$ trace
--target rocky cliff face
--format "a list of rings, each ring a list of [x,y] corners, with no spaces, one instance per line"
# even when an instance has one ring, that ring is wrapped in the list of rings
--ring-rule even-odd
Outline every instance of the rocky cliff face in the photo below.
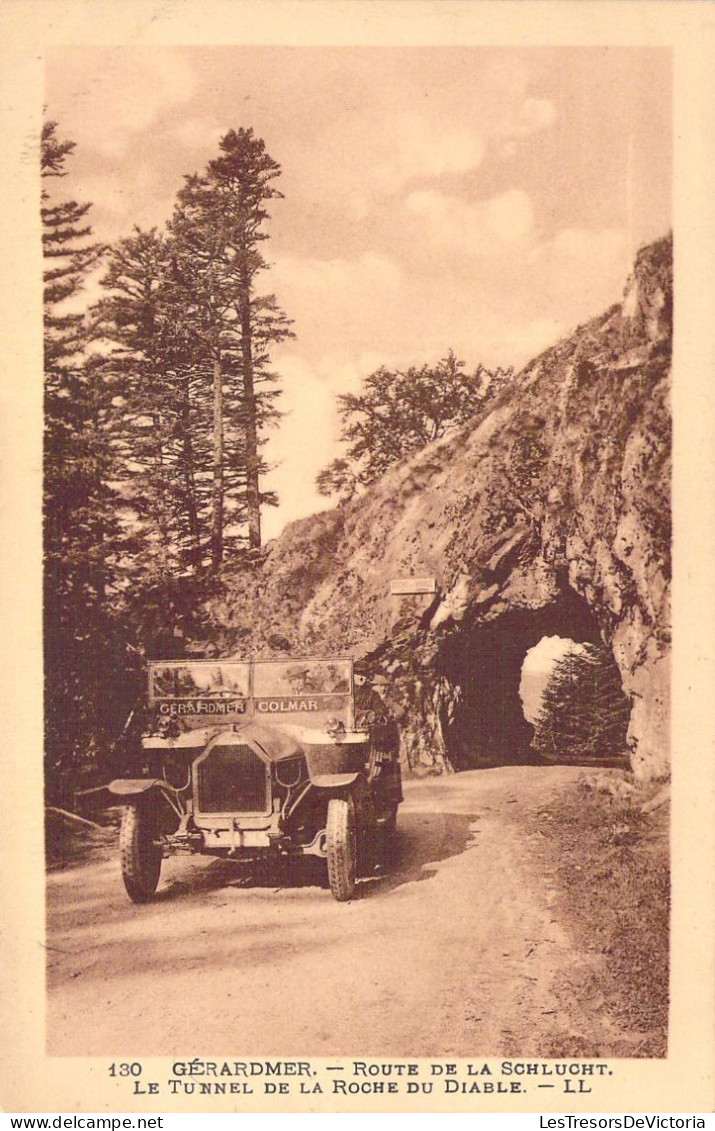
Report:
[[[532,361],[484,414],[392,470],[358,501],[292,524],[270,548],[262,565],[236,576],[211,613],[224,627],[224,644],[240,654],[333,653],[366,656],[387,679],[384,693],[402,718],[404,754],[411,765],[441,763],[457,768],[518,757],[528,746],[532,731],[524,719],[517,689],[525,653],[545,634],[606,643],[611,649],[632,707],[629,741],[633,769],[643,778],[667,773],[670,543],[670,429],[669,384],[672,319],[672,244],[667,238],[640,251],[621,302]],[[436,578],[437,593],[398,598],[390,596],[390,580],[412,576]]]

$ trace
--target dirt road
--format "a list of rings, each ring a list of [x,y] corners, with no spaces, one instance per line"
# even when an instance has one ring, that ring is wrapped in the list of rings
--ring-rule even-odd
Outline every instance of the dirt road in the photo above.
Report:
[[[338,905],[317,883],[278,890],[255,886],[245,867],[205,857],[176,857],[166,861],[157,900],[137,907],[125,898],[115,856],[107,851],[88,863],[50,874],[48,881],[48,1044],[51,1055],[141,1056],[194,1054],[424,1056],[557,1055],[559,1034],[589,1034],[608,1022],[589,1013],[587,1002],[556,999],[555,980],[567,984],[569,972],[590,959],[577,951],[553,912],[554,894],[536,863],[529,815],[579,776],[575,768],[508,767],[409,782],[400,815],[396,860],[389,875],[363,883],[361,899]]]

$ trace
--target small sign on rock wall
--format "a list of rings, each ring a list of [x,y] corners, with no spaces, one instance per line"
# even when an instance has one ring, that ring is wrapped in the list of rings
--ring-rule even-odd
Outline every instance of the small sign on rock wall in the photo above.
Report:
[[[436,578],[432,577],[408,577],[410,578],[393,579],[390,584],[390,592],[392,596],[423,594],[432,594],[436,592]]]

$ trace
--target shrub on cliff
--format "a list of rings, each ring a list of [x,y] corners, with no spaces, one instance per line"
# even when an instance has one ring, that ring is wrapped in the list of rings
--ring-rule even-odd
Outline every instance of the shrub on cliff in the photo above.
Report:
[[[513,375],[512,369],[491,372],[480,365],[472,372],[465,371],[465,364],[451,350],[438,364],[393,371],[382,366],[366,378],[359,394],[346,393],[338,395],[338,411],[343,423],[341,439],[346,446],[346,456],[338,457],[319,473],[316,482],[321,495],[338,495],[347,500],[362,488],[369,486],[399,461],[451,432],[484,408]]]

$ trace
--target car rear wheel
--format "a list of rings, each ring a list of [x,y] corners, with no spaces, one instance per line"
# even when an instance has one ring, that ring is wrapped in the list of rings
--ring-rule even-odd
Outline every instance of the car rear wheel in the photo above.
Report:
[[[140,804],[127,807],[124,812],[120,830],[120,851],[122,875],[125,888],[131,900],[136,903],[142,903],[148,901],[156,891],[160,876],[162,857],[162,847],[156,843],[157,830],[155,817],[148,805]]]
[[[356,882],[357,860],[357,837],[355,807],[353,798],[332,798],[328,805],[327,832],[327,856],[329,881],[332,894],[337,901],[348,901],[354,897]]]

